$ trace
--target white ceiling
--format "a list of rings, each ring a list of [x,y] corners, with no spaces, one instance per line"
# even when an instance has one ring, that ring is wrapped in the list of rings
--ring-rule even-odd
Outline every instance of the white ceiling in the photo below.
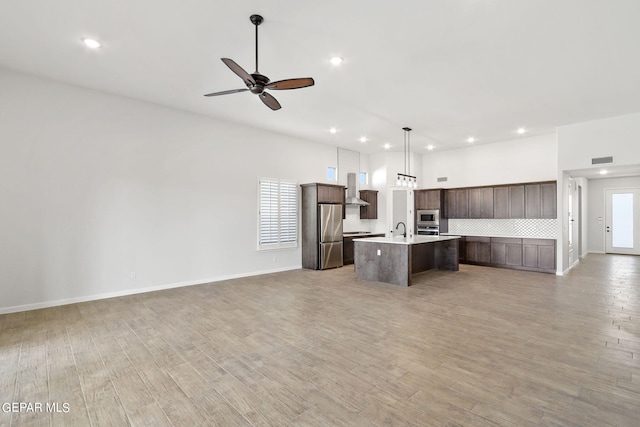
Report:
[[[570,170],[566,171],[570,176],[575,178],[580,177],[591,179],[619,178],[624,177],[636,177],[640,176],[640,165],[625,165],[619,166],[601,165],[598,167],[594,166],[593,168]]]
[[[526,136],[553,132],[556,126],[640,111],[640,56],[637,49],[640,38],[640,0],[406,0],[389,3],[366,0],[331,0],[307,2],[289,0],[259,1],[184,0],[180,1],[134,0],[87,1],[75,0],[24,0],[0,2],[0,66],[107,92],[363,152],[380,152],[384,143],[393,144],[392,150],[402,150],[403,126],[413,127],[411,141],[413,150],[422,153],[430,142],[439,150],[466,146],[469,135],[477,138],[477,144],[517,138],[515,129],[522,126],[529,130]],[[242,81],[219,60],[229,56],[251,73],[254,69],[254,28],[248,18],[253,13],[263,14],[265,21],[260,27],[260,72],[275,80],[296,77],[314,77],[316,86],[292,91],[272,91],[284,108],[273,112],[248,92],[206,99],[204,93],[244,87]],[[103,47],[93,52],[80,43],[83,36],[101,40]],[[336,54],[345,58],[340,68],[330,65],[328,59]],[[327,131],[333,125],[340,131],[333,136]],[[357,140],[363,134],[370,140],[365,144]]]

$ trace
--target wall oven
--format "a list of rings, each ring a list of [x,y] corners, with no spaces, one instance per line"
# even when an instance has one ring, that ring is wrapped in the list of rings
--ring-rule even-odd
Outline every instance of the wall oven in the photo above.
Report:
[[[439,228],[438,226],[432,227],[424,227],[418,226],[417,229],[417,234],[419,235],[423,235],[438,236],[439,234]]]
[[[417,227],[424,226],[429,226],[433,227],[435,226],[439,226],[440,215],[440,211],[436,209],[432,210],[417,210],[417,224],[416,222]]]
[[[439,210],[435,209],[436,210],[417,210],[416,230],[418,235],[439,235],[439,226],[440,220]]]

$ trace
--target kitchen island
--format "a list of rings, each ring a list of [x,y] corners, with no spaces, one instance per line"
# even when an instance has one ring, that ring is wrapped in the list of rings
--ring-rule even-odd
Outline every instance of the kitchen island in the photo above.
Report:
[[[432,269],[455,271],[459,270],[458,242],[459,236],[424,236],[420,235],[409,237],[375,237],[358,239],[354,241],[355,261],[355,269],[358,279],[383,282],[404,286],[411,286],[411,275]]]

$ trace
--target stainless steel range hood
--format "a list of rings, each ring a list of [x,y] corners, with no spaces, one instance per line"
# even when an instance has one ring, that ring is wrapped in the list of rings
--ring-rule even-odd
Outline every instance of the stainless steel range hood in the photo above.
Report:
[[[345,201],[345,205],[350,205],[365,206],[369,205],[369,203],[361,199],[356,196],[356,173],[347,173],[347,193]]]

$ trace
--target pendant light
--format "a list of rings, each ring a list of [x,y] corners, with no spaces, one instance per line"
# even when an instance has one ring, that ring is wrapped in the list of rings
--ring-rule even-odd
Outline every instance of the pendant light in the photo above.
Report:
[[[410,166],[410,133],[412,129],[408,127],[403,127],[404,135],[404,173],[397,173],[397,178],[396,185],[399,186],[409,188],[417,188],[417,180],[416,176],[411,175]]]

